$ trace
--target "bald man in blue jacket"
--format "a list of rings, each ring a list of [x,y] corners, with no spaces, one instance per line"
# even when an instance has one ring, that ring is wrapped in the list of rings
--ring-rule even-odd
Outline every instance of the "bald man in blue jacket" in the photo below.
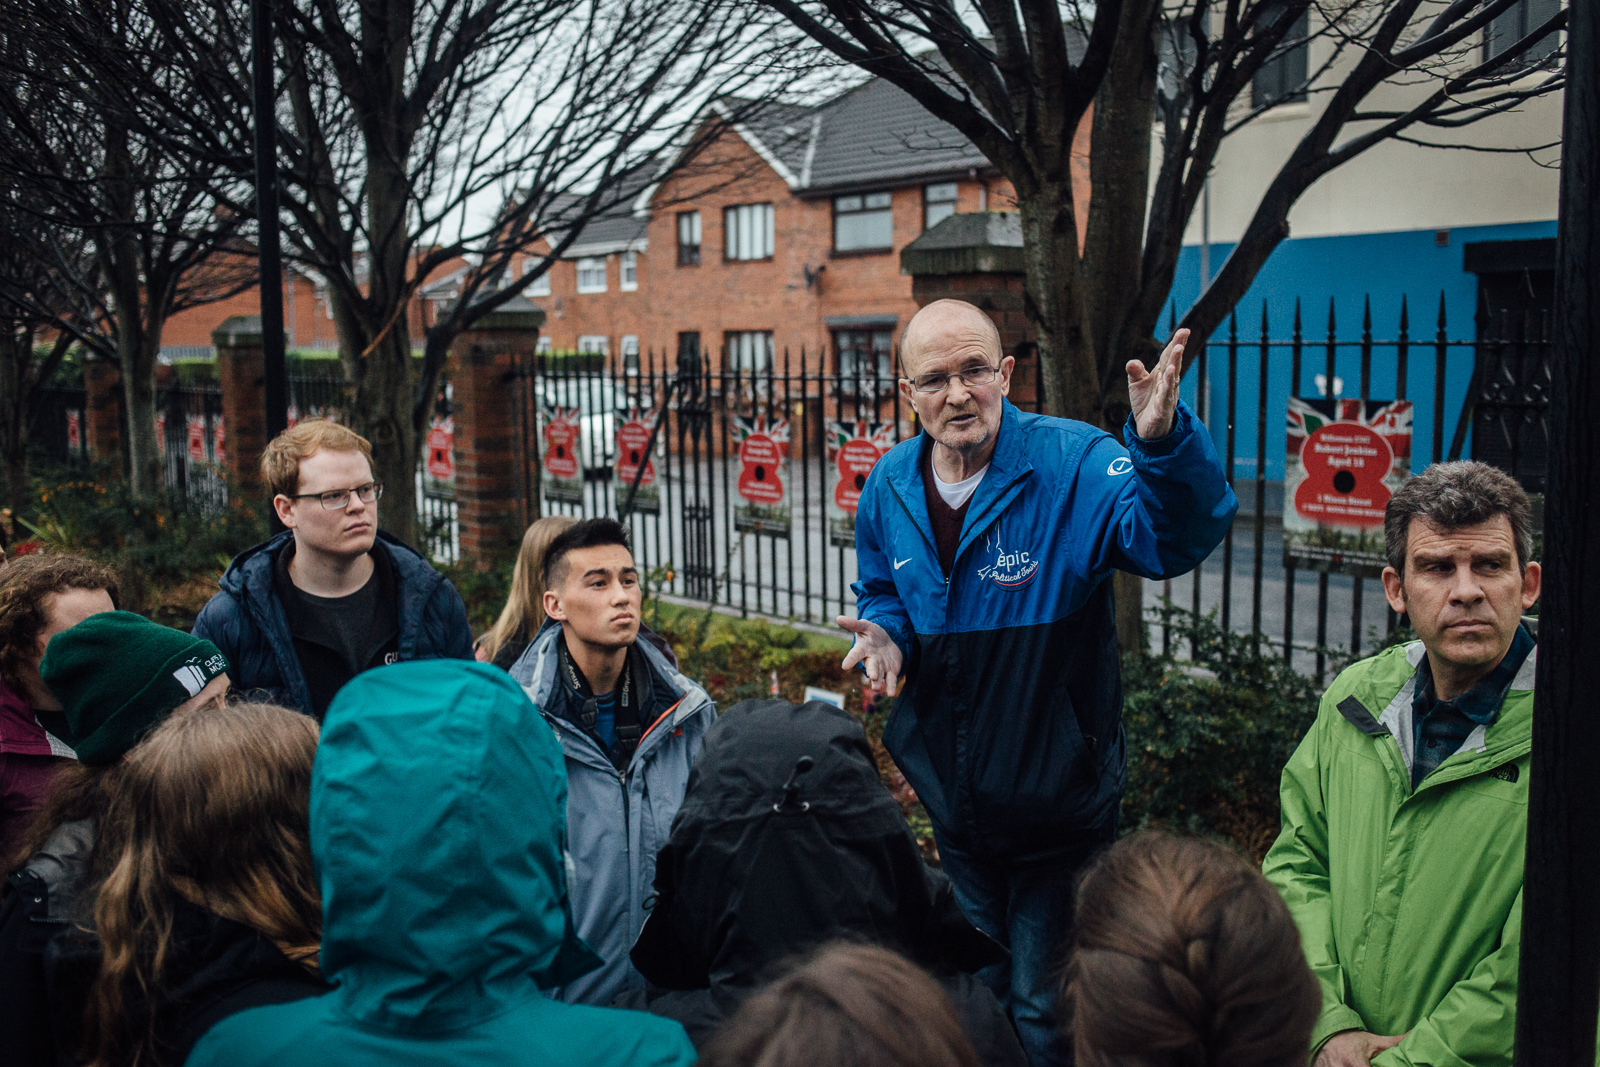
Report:
[[[1178,395],[1187,330],[1179,330],[1152,371],[1136,360],[1127,364],[1131,413],[1121,445],[1114,436],[1082,422],[1024,413],[1006,400],[1013,367],[988,316],[969,303],[941,299],[919,311],[902,336],[902,392],[918,413],[924,433],[891,449],[869,476],[857,514],[858,619],[837,621],[856,638],[844,667],[861,665],[871,683],[892,693],[904,678],[883,742],[928,810],[945,868],[969,919],[1012,951],[1012,960],[986,976],[1015,1021],[1034,1067],[1072,1062],[1054,1012],[1056,976],[1070,923],[1074,876],[1092,852],[1114,839],[1126,771],[1111,573],[1118,569],[1156,580],[1190,571],[1220,542],[1238,508],[1209,435]]]

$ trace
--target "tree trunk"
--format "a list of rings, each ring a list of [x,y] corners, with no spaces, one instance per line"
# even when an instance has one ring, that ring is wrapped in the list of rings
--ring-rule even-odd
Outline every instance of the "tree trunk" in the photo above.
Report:
[[[1553,347],[1543,593],[1534,702],[1515,1052],[1517,1066],[1594,1063],[1600,980],[1600,920],[1593,903],[1600,890],[1600,838],[1593,815],[1600,804],[1600,781],[1593,772],[1592,755],[1600,741],[1590,669],[1600,655],[1600,622],[1593,608],[1600,595],[1600,563],[1592,549],[1600,535],[1600,438],[1594,415],[1600,406],[1600,378],[1594,356],[1594,336],[1600,328],[1600,276],[1593,265],[1600,254],[1600,212],[1596,211],[1594,183],[1600,178],[1600,14],[1590,2],[1570,7],[1556,277],[1556,328]]]
[[[1083,387],[1098,380],[1091,339],[1086,330],[1083,294],[1080,287],[1077,232],[1070,174],[1065,174],[1018,197],[1026,266],[1024,308],[1038,343],[1048,411],[1054,415],[1099,425],[1096,389]]]
[[[27,469],[25,423],[27,406],[23,381],[26,366],[25,355],[31,356],[26,346],[31,346],[29,335],[13,333],[9,327],[0,332],[0,418],[0,448],[4,453],[6,473],[8,504],[14,517],[21,514],[27,498]]]

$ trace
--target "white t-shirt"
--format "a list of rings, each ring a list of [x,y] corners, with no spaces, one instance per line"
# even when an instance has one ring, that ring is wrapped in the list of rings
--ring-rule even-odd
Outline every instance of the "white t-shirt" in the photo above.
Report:
[[[959,510],[974,493],[987,471],[987,463],[982,469],[965,479],[952,483],[944,482],[934,469],[934,482],[936,490],[945,503],[953,510]]]

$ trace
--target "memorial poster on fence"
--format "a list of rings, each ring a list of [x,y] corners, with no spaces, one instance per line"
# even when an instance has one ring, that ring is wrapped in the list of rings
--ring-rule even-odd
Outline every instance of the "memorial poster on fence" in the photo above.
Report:
[[[453,485],[456,471],[454,456],[454,432],[453,417],[434,416],[425,438],[425,472],[436,486]]]
[[[828,537],[830,545],[849,548],[855,546],[855,520],[860,498],[868,476],[877,462],[895,443],[895,424],[860,421],[843,422],[835,421],[827,425],[827,461],[834,480],[829,502]]]
[[[781,537],[790,536],[791,510],[786,484],[789,453],[789,422],[787,418],[769,419],[765,416],[734,416],[732,420],[733,437],[738,450],[739,472],[736,489],[738,500],[734,512],[735,528],[741,532],[756,532]]]
[[[541,408],[541,472],[543,494],[546,500],[583,504],[583,474],[579,443],[581,432],[581,416],[578,408],[544,404]]]
[[[1413,404],[1409,401],[1397,401],[1290,397],[1288,401],[1283,530],[1284,566],[1368,577],[1379,577],[1385,564],[1383,522],[1388,499],[1410,476]]]
[[[653,460],[649,454],[652,432],[661,415],[658,407],[642,411],[637,406],[618,410],[617,417],[615,460],[615,489],[617,505],[621,509],[637,477],[638,485],[633,501],[633,513],[659,514],[660,510],[660,489]]]

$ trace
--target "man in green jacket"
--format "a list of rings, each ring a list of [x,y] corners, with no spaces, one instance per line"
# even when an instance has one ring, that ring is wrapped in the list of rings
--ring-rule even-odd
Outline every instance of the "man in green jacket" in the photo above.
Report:
[[[1435,464],[1397,490],[1386,507],[1384,588],[1391,607],[1406,612],[1421,640],[1386,650],[1343,671],[1327,691],[1313,726],[1283,772],[1282,830],[1263,867],[1296,916],[1307,958],[1323,989],[1323,1008],[1311,1040],[1316,1067],[1397,1067],[1414,1064],[1484,1067],[1512,1063],[1535,664],[1534,638],[1520,617],[1540,594],[1540,565],[1533,561],[1528,498],[1514,479],[1482,463]]]

